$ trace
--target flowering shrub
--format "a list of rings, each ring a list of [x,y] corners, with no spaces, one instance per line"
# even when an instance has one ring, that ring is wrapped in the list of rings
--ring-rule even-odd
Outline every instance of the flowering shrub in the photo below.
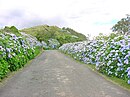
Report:
[[[107,40],[103,39],[97,40],[93,40],[86,42],[71,43],[65,44],[59,48],[59,49],[65,53],[69,54],[76,59],[81,61],[87,64],[94,64],[97,70],[98,70],[102,73],[107,75],[110,76],[114,77],[115,76],[122,79],[130,84],[130,36],[120,35],[119,36],[115,36],[114,38],[109,37]]]
[[[43,41],[41,42],[43,49],[48,50],[49,48],[49,47],[46,42]]]
[[[33,58],[39,53],[39,49],[41,45],[40,42],[39,42],[35,39],[33,38],[35,37],[30,37],[29,35],[25,35],[20,33],[18,35],[11,33],[13,32],[8,32],[2,31],[0,33],[0,79],[4,78],[10,71],[14,71],[24,66],[27,62],[29,60]]]
[[[59,40],[53,39],[49,39],[48,41],[49,43],[48,44],[51,49],[57,49],[60,45],[61,44],[57,41]]]

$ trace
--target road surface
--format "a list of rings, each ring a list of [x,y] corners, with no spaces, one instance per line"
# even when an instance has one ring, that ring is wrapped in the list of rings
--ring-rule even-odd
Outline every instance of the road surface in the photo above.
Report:
[[[6,83],[3,84],[5,85],[0,86],[0,97],[130,97],[130,91],[127,91],[112,83],[106,80],[102,77],[88,68],[84,65],[77,62],[73,60],[67,56],[55,50],[49,50],[51,51],[46,51],[36,58],[27,66],[22,70],[18,72],[12,77],[8,79]]]

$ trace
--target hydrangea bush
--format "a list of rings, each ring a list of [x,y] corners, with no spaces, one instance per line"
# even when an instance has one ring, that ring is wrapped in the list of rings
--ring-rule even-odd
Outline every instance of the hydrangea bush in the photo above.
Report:
[[[49,42],[48,45],[50,48],[51,49],[58,49],[58,48],[60,45],[61,44],[57,41],[59,40],[53,39],[52,38],[47,41]]]
[[[70,54],[74,59],[79,60],[87,64],[91,64],[95,65],[96,69],[102,73],[108,75],[108,76],[117,77],[122,79],[128,83],[129,85],[130,83],[130,36],[120,35],[119,36],[111,37],[107,38],[109,39],[101,39],[88,41],[86,42],[70,43],[62,45],[59,49],[65,53]]]
[[[23,34],[25,33],[20,34],[20,33],[17,35],[11,32],[9,32],[1,31],[0,34],[0,79],[4,78],[9,72],[14,71],[15,71],[20,68],[24,66],[27,62],[29,60],[35,57],[40,51],[41,44],[35,39],[33,38],[35,37],[31,37],[28,35]]]

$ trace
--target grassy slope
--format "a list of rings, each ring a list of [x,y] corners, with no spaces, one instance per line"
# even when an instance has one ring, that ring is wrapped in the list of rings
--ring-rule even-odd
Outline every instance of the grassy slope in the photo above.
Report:
[[[86,40],[86,36],[73,30],[74,29],[66,28],[60,28],[56,26],[41,25],[40,26],[30,27],[32,28],[27,28],[20,30],[23,32],[27,32],[25,33],[30,34],[38,38],[38,40],[47,42],[50,38],[53,38],[58,40],[61,44],[61,45],[65,43],[73,42],[82,41]],[[75,37],[74,37],[72,36],[77,36]],[[79,38],[75,38],[77,37],[78,37]]]

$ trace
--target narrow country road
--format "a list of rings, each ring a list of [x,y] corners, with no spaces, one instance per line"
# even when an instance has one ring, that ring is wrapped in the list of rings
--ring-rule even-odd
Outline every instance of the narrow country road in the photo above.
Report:
[[[130,92],[123,89],[118,86],[115,85],[110,82],[105,80],[105,79],[86,67],[86,66],[79,63],[78,63],[67,56],[55,50],[49,50],[51,51],[46,51],[39,56],[31,62],[31,64],[24,68],[24,69],[20,71],[12,77],[7,80],[7,82],[0,86],[0,97],[130,97]]]

